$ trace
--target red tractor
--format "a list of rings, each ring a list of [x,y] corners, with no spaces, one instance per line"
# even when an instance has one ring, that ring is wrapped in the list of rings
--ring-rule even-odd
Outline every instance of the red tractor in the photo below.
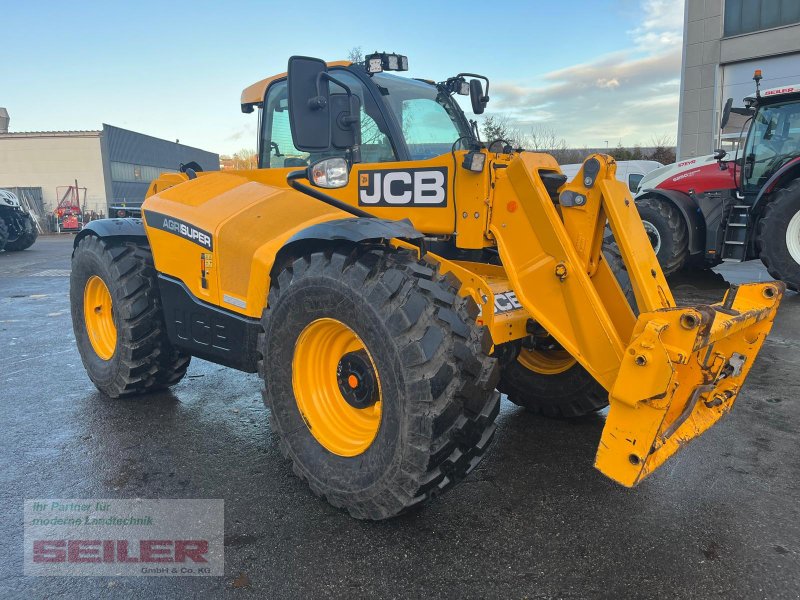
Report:
[[[732,108],[732,99],[728,99],[722,114],[722,128],[732,112],[746,116],[747,138],[741,153],[738,148],[732,160],[723,149],[713,155],[681,161],[651,172],[642,179],[635,197],[639,212],[665,274],[673,273],[686,265],[711,267],[724,261],[743,261],[759,258],[773,277],[785,282],[789,288],[800,291],[800,84],[760,91],[761,71],[757,70],[754,77],[756,93],[744,99],[745,108]]]

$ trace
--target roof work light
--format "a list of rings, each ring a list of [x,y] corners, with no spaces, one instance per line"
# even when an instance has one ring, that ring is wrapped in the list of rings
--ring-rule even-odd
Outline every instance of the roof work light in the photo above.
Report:
[[[394,53],[376,52],[366,56],[364,62],[367,72],[371,74],[386,71],[408,71],[408,60],[406,56]]]

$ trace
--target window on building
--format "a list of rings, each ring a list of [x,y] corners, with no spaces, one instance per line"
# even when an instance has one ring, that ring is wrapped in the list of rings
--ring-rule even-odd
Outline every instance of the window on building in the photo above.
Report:
[[[800,23],[800,1],[796,0],[725,0],[724,21],[724,35],[728,37],[793,24]]]
[[[112,181],[123,182],[141,182],[148,183],[156,179],[163,173],[173,173],[178,171],[171,169],[146,165],[135,165],[135,164],[112,161],[110,164]]]

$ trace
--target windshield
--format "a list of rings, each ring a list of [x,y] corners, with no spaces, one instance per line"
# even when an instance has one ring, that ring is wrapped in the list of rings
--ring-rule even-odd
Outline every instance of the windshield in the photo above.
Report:
[[[471,138],[472,134],[465,118],[448,93],[440,91],[435,85],[411,79],[403,78],[384,73],[373,75],[373,81],[378,87],[388,107],[393,113],[401,127],[411,160],[422,160],[449,153],[457,139],[456,149],[466,148],[468,140],[460,138]]]
[[[748,137],[745,155],[745,176],[744,183],[745,191],[759,191],[770,177],[784,164],[789,160],[800,155],[800,103],[794,102],[773,105],[761,108],[756,115]]]

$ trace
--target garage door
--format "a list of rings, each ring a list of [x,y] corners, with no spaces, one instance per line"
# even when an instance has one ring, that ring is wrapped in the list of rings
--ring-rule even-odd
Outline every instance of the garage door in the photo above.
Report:
[[[763,74],[761,89],[767,89],[792,84],[800,84],[800,53],[791,54],[759,59],[726,65],[722,65],[722,86],[723,92],[721,97],[720,110],[727,98],[732,97],[734,101],[734,106],[743,106],[743,98],[754,93],[755,87],[752,77],[755,69],[761,69]]]
[[[761,90],[800,83],[800,53],[779,56],[764,58],[721,66],[722,78],[722,91],[717,109],[717,114],[721,114],[721,110],[727,98],[734,98],[733,106],[744,106],[743,98],[755,93],[755,85],[752,79],[755,69],[761,69],[763,76]],[[716,145],[733,153],[746,118],[740,115],[732,114],[726,127]]]

